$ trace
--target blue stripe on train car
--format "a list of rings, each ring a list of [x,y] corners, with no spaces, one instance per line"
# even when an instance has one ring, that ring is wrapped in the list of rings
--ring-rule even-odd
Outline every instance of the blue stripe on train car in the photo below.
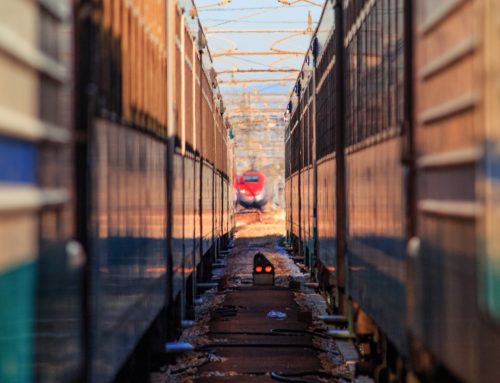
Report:
[[[138,343],[145,331],[155,318],[165,304],[166,284],[166,242],[164,238],[135,237],[130,235],[108,237],[95,240],[93,254],[98,254],[99,258],[95,259],[92,284],[94,289],[93,326],[94,331],[92,381],[110,381],[125,361],[129,353]]]
[[[350,295],[362,306],[364,310],[390,338],[401,353],[407,355],[406,331],[405,320],[395,322],[393,318],[404,318],[406,314],[406,291],[405,282],[406,264],[404,258],[404,242],[399,238],[369,236],[356,238],[348,242],[349,284]]]
[[[486,179],[490,179],[496,181],[500,181],[500,145],[495,142],[487,142],[484,144],[485,150],[485,157],[483,160],[484,162],[483,175]]]
[[[481,275],[480,297],[480,301],[493,318],[500,322],[500,259],[494,250],[495,246],[484,246],[484,251],[479,264]],[[488,183],[487,187],[496,192],[500,189],[500,143],[495,142],[486,142],[485,147],[485,154],[483,172],[484,182]],[[498,241],[494,238],[484,237],[485,244],[492,243]],[[489,201],[490,204],[494,201]]]
[[[33,328],[36,264],[31,261],[11,269],[2,271],[0,275],[0,383],[29,383],[33,381],[31,365],[33,361],[34,347]]]
[[[380,235],[364,235],[362,236],[353,236],[353,239],[363,244],[372,248],[377,249],[384,252],[388,256],[398,259],[404,260],[406,257],[406,239],[399,237],[392,237]]]
[[[36,179],[36,170],[35,166],[37,162],[37,150],[35,145],[31,143],[17,139],[3,136],[0,136],[0,182],[27,183],[34,183]]]
[[[336,237],[323,237],[318,239],[319,255],[320,260],[334,276],[336,273],[337,260],[336,257],[336,248],[337,244]]]
[[[79,376],[83,361],[82,308],[81,304],[83,265],[68,261],[67,241],[51,241],[41,240],[37,259],[36,310],[36,321],[35,325],[36,347],[35,357],[37,382],[51,382],[74,381]]]

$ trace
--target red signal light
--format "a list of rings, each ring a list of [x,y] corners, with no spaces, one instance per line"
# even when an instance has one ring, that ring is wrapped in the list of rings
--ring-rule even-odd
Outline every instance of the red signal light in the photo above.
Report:
[[[274,285],[274,267],[270,261],[260,252],[254,255],[253,266],[253,280],[255,285]]]

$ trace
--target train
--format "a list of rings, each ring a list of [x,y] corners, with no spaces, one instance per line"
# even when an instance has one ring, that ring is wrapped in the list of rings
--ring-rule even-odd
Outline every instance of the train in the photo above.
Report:
[[[0,6],[0,255],[0,382],[5,383],[57,382],[148,382],[150,372],[166,362],[164,343],[177,337],[187,320],[193,319],[198,281],[208,277],[211,264],[230,241],[233,225],[233,146],[227,135],[229,124],[204,34],[193,1],[141,0],[44,0],[34,1],[2,0]]]
[[[261,172],[256,170],[249,170],[244,172],[241,176],[237,177],[236,190],[238,204],[247,209],[255,208],[257,209],[261,209],[266,205],[268,201],[265,175]]]
[[[349,0],[326,2],[285,112],[286,229],[288,242],[303,258],[335,313],[345,316],[349,327],[346,336],[355,337],[366,357],[357,367],[375,377],[376,382],[434,381],[455,381],[480,382],[498,380],[500,348],[500,275],[498,222],[499,194],[498,170],[499,136],[500,62],[496,49],[500,42],[499,26],[500,2],[495,0],[412,1],[408,0]]]

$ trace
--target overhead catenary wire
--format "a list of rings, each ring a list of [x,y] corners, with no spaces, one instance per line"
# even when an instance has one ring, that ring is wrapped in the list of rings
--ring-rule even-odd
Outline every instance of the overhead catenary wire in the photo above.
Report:
[[[251,7],[229,8],[222,8],[204,9],[200,9],[200,12],[207,12],[205,13],[212,12],[234,12],[238,11],[257,10],[262,10],[267,9],[271,10],[280,9],[288,9],[291,7],[282,5],[277,5],[279,6],[263,7]],[[309,6],[307,5],[294,5],[293,8],[309,8]]]
[[[210,27],[214,27],[236,22],[240,21],[244,21],[246,19],[264,14],[265,14],[271,11],[269,10],[264,10],[262,11],[253,13],[249,15],[245,15],[238,18],[232,19],[225,19],[223,20],[218,24],[210,26]]]
[[[234,56],[233,58],[232,56],[232,60],[237,60],[253,64],[258,65],[265,66],[263,67],[271,68],[271,65],[253,60],[243,57]]]
[[[284,20],[254,20],[256,21],[248,20],[241,20],[221,19],[206,19],[206,21],[217,22],[235,22],[253,24],[264,24],[268,25],[273,24],[271,25],[282,24],[297,24],[304,25],[304,21]],[[205,28],[209,29],[221,25],[223,25],[227,23],[224,23],[220,24],[209,25]],[[313,26],[317,25],[317,22],[312,22]]]
[[[235,80],[237,79],[225,80],[219,80],[218,82],[219,84],[234,85],[248,83],[259,83],[274,82],[279,83],[283,82],[292,81],[294,80],[294,77],[286,77],[284,78],[265,78],[247,79],[243,79]]]
[[[262,29],[205,29],[205,34],[209,35],[210,34],[239,33],[237,34],[244,33],[250,34],[257,33],[301,33],[299,32],[306,33],[308,29],[302,28],[264,28],[266,29],[260,28]]]
[[[260,69],[250,68],[248,69],[241,69],[225,70],[217,71],[218,76],[219,75],[225,74],[246,73],[259,73],[263,72],[268,73],[292,72],[298,72],[301,70],[298,68],[286,68]]]

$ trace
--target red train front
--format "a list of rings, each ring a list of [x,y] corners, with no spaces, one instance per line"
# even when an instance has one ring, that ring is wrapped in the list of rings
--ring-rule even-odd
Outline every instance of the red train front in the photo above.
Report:
[[[245,171],[238,179],[236,187],[237,195],[237,200],[240,205],[245,208],[256,208],[260,209],[267,203],[266,186],[266,181],[263,173],[255,170]]]

